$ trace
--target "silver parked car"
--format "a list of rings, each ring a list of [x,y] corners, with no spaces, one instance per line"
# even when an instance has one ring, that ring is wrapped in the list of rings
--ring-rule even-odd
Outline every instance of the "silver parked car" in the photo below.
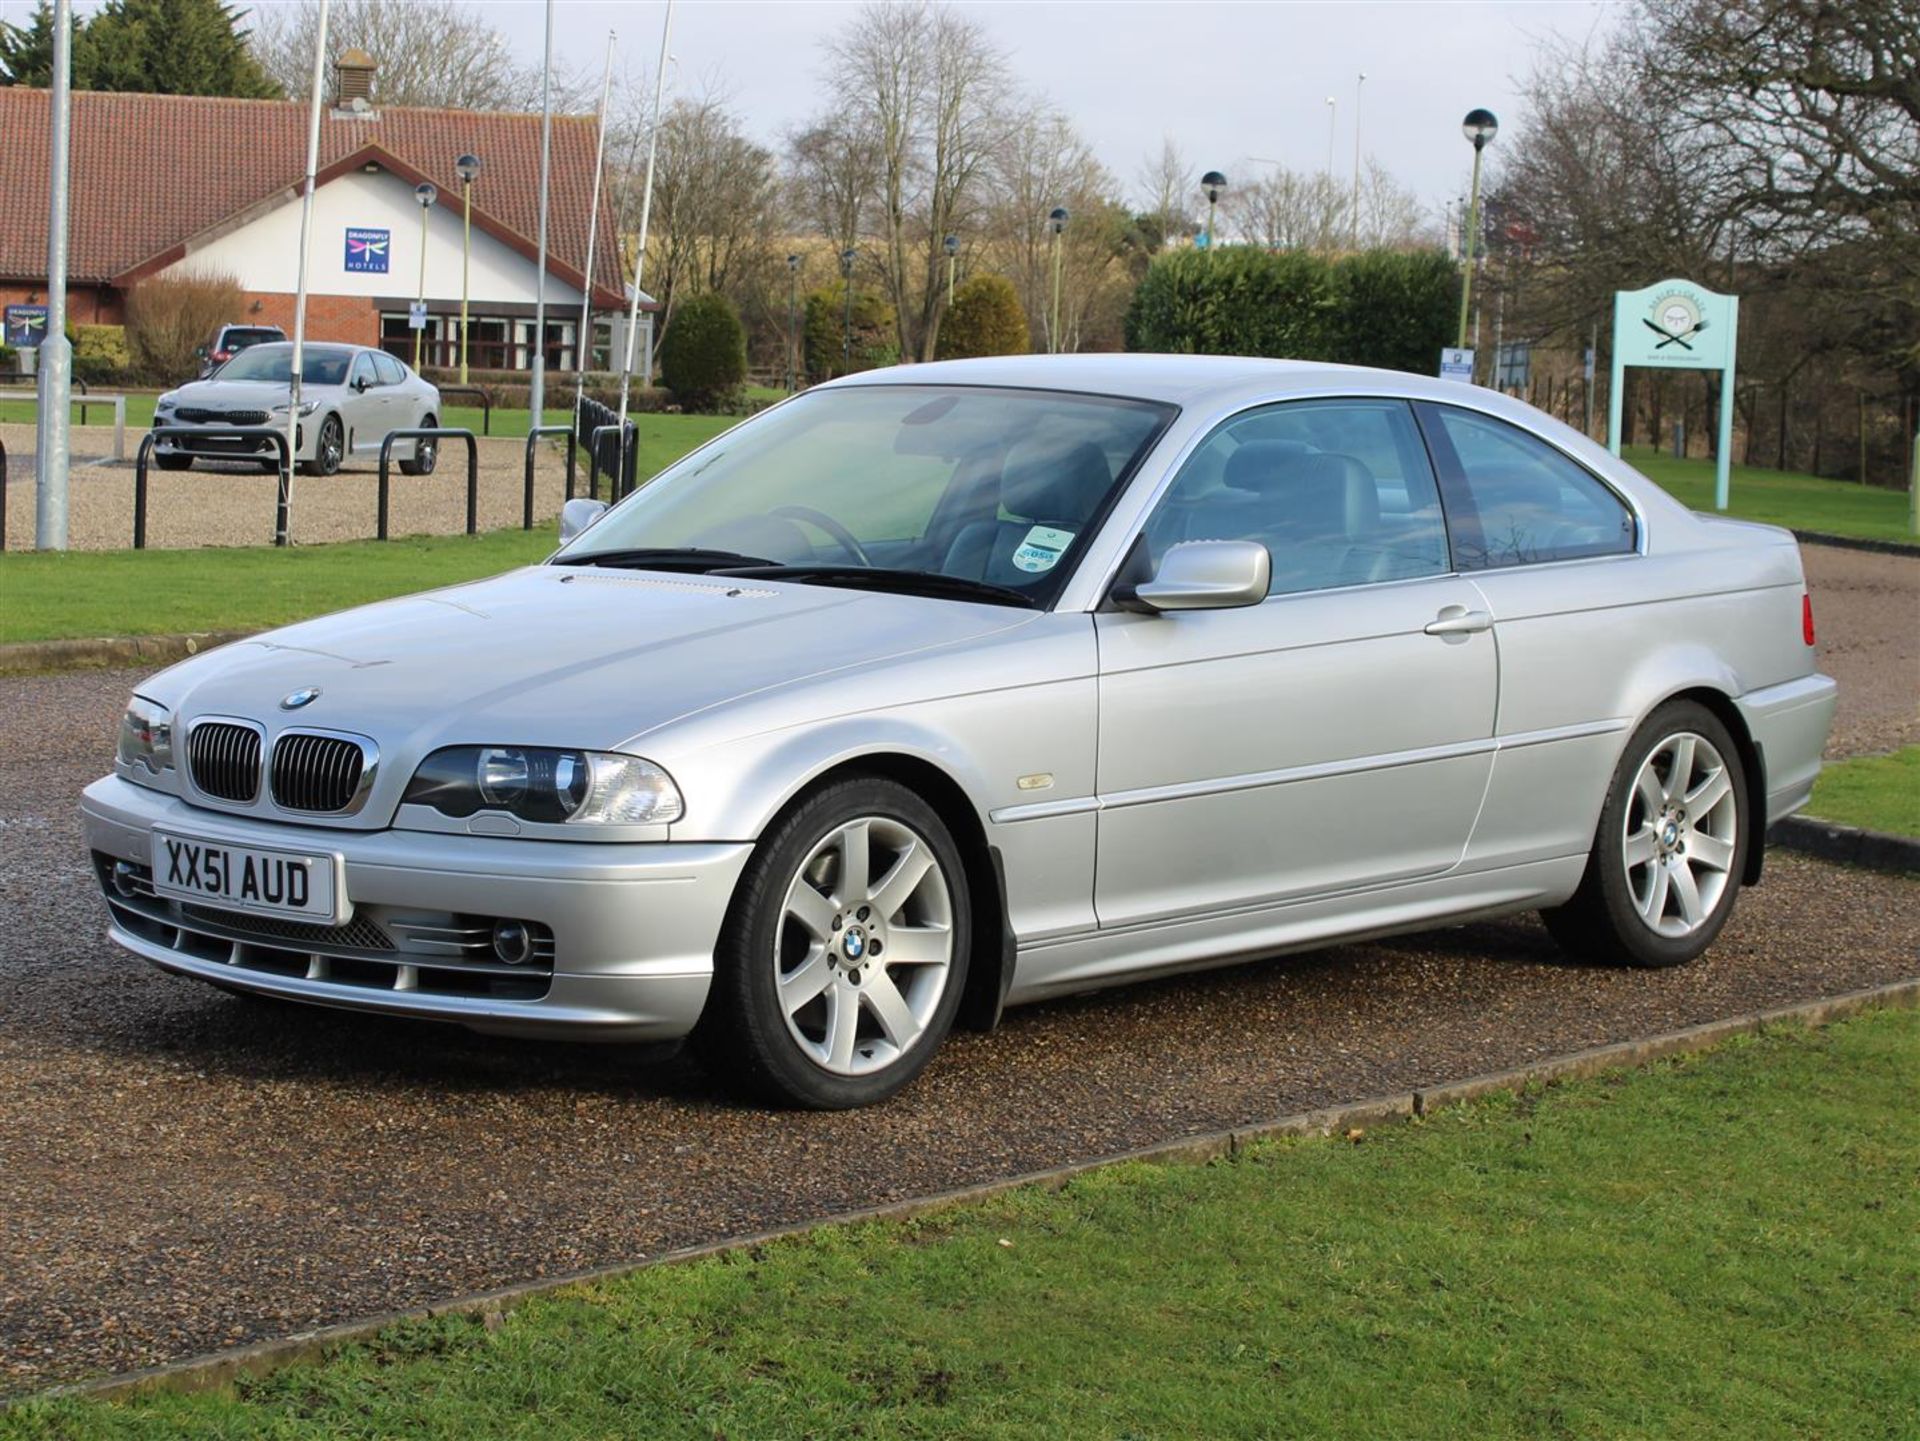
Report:
[[[350,456],[376,457],[387,434],[392,430],[438,428],[441,409],[439,390],[393,356],[368,347],[308,342],[304,347],[301,403],[294,458],[306,475],[333,475]],[[155,462],[164,470],[189,470],[197,459],[256,460],[263,471],[278,470],[277,447],[267,438],[218,438],[195,433],[225,427],[268,425],[284,429],[291,404],[292,343],[261,343],[240,350],[209,376],[160,395],[155,405]],[[431,474],[438,454],[436,441],[396,441],[393,452],[404,474]]]
[[[1696,515],[1569,428],[1491,391],[1397,373],[1232,358],[1091,356],[961,361],[864,374],[805,392],[693,452],[613,510],[571,501],[550,561],[474,584],[365,607],[233,644],[155,675],[128,704],[114,772],[85,791],[85,829],[118,943],[166,969],[244,991],[526,1036],[694,1040],[719,1071],[789,1103],[836,1108],[882,1099],[921,1070],[955,1022],[990,1026],[1005,1006],[1196,967],[1529,909],[1579,955],[1645,967],[1686,962],[1710,943],[1761,866],[1764,829],[1808,798],[1833,711],[1796,544],[1783,530]]]

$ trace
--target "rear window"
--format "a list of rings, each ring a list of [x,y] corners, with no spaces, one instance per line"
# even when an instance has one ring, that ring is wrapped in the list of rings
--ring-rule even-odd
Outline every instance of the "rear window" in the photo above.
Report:
[[[225,334],[225,346],[230,350],[235,350],[263,342],[283,339],[282,333],[276,328],[250,327],[252,328],[230,328]]]

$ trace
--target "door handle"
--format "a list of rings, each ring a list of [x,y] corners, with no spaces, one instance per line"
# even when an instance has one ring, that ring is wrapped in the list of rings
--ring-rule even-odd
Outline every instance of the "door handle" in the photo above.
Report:
[[[1459,606],[1448,606],[1443,608],[1436,619],[1425,626],[1424,630],[1427,635],[1444,636],[1464,635],[1486,631],[1492,628],[1495,620],[1489,611],[1472,610]]]

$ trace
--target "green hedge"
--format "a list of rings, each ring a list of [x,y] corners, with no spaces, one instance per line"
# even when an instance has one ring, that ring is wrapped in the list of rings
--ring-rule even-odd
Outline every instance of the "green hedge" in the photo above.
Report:
[[[1441,252],[1362,252],[1335,259],[1304,251],[1269,251],[1253,247],[1227,247],[1212,251],[1186,249],[1157,256],[1135,294],[1125,324],[1129,350],[1174,353],[1230,354],[1318,360],[1430,373],[1436,369],[1440,350],[1450,342],[1458,299],[1458,274]]]
[[[805,301],[804,338],[806,371],[810,382],[820,382],[842,374],[895,365],[899,359],[895,308],[881,295],[856,289],[853,294],[851,364],[843,363],[846,314],[846,290],[841,283],[810,292]]]
[[[1024,354],[1031,350],[1029,324],[1012,282],[1004,276],[987,274],[972,277],[957,288],[952,306],[940,326],[936,349],[938,359]]]
[[[707,292],[680,303],[663,335],[658,353],[661,379],[688,410],[715,413],[735,402],[747,376],[746,332],[732,304],[719,292]]]

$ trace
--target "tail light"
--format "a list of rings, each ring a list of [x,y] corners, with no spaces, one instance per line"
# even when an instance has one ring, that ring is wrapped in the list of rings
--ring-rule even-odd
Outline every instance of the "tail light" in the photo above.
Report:
[[[1810,593],[1803,593],[1802,623],[1804,644],[1811,647],[1815,644],[1815,625]]]
[[[217,362],[224,362],[231,357],[231,352],[224,350],[214,351],[211,358]]]

